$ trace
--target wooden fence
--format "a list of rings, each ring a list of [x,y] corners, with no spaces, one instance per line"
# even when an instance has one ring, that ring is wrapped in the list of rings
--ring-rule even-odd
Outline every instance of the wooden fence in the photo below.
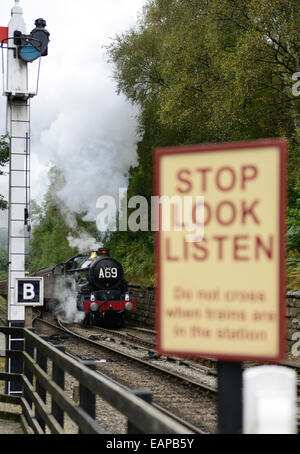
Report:
[[[152,397],[149,391],[141,390],[134,393],[124,389],[96,371],[96,362],[80,362],[65,354],[64,347],[54,347],[30,330],[22,328],[14,328],[0,327],[0,332],[4,333],[6,337],[14,335],[25,340],[24,351],[6,350],[6,358],[19,358],[23,365],[23,374],[16,374],[0,373],[0,381],[6,381],[22,383],[22,395],[16,396],[0,394],[0,402],[5,403],[20,405],[23,413],[18,417],[25,433],[43,434],[45,433],[64,434],[65,414],[78,426],[79,433],[86,434],[104,434],[105,432],[96,421],[96,396],[98,395],[121,413],[127,417],[128,425],[127,433],[134,434],[191,434],[186,428],[162,413],[150,404]],[[79,402],[75,402],[65,391],[65,376],[66,372],[79,382]],[[6,415],[15,418],[16,414]],[[0,412],[0,417],[4,416],[4,412]]]

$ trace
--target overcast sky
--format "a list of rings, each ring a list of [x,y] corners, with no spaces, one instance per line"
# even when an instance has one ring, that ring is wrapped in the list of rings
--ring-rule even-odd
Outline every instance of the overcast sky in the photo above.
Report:
[[[68,206],[76,211],[87,208],[91,219],[96,215],[95,206],[96,198],[103,193],[116,195],[119,186],[124,186],[127,182],[126,172],[131,165],[136,165],[136,108],[132,106],[121,96],[116,96],[115,85],[112,79],[112,66],[107,63],[103,46],[107,45],[116,34],[124,32],[136,24],[137,18],[147,0],[20,0],[28,34],[34,27],[35,18],[43,17],[47,22],[47,28],[50,33],[49,56],[42,58],[39,93],[31,102],[32,197],[40,201],[47,188],[47,171],[51,160],[64,170],[67,180],[67,184],[62,195],[66,198]],[[0,26],[7,26],[14,0],[0,0]],[[4,135],[5,97],[0,98],[0,132]],[[0,177],[0,193],[6,193],[7,178]],[[0,227],[7,223],[0,211]],[[31,67],[34,71],[34,63]]]

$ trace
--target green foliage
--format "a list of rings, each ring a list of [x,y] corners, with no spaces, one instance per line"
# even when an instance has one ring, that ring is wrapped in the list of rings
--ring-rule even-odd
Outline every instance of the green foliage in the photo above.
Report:
[[[300,185],[295,190],[296,195],[297,193],[296,204],[297,204],[296,208],[289,208],[288,212],[287,231],[287,248],[288,252],[287,263],[287,268],[289,280],[289,285],[291,289],[300,289],[300,208]]]
[[[131,232],[116,232],[105,243],[111,250],[113,257],[119,261],[122,265],[124,267],[125,277],[131,284],[135,284],[144,287],[154,287],[154,265],[153,258],[154,238],[152,232],[144,232],[139,234],[135,234]]]
[[[285,137],[289,143],[287,242],[288,259],[287,264],[288,288],[299,288],[300,280],[300,171],[300,98],[292,95],[292,74],[300,71],[299,47],[300,37],[300,23],[299,0],[148,0],[136,27],[115,38],[108,50],[109,59],[115,64],[115,76],[119,92],[124,93],[131,102],[138,104],[140,109],[139,120],[140,141],[138,145],[139,166],[131,169],[128,196],[143,195],[149,200],[153,193],[153,149],[162,146],[253,139],[271,137]],[[60,262],[78,251],[69,247],[67,237],[70,233],[76,237],[76,230],[68,227],[62,208],[62,202],[57,199],[57,189],[64,185],[63,176],[57,169],[50,173],[50,187],[42,206],[32,203],[32,215],[34,226],[32,245],[32,264],[34,269]],[[154,284],[153,234],[149,232],[114,232],[106,241],[113,255],[125,266],[127,280],[149,287]],[[82,222],[83,214],[75,217],[77,229],[85,229],[97,238],[96,225]],[[0,150],[0,167],[5,164],[8,154],[8,148],[3,137]],[[0,195],[0,207],[5,207]]]
[[[8,163],[9,159],[9,144],[7,140],[6,136],[1,136],[0,139],[0,167],[2,167]],[[0,176],[4,174],[4,173],[0,168]]]
[[[40,224],[34,227],[31,244],[32,271],[35,271],[44,267],[59,263],[75,254],[77,250],[71,249],[66,238],[70,232],[58,208],[45,203],[41,208],[40,220]]]
[[[9,145],[6,136],[1,136],[0,138],[0,176],[4,175],[4,171],[1,168],[7,164],[9,160]],[[7,208],[7,200],[6,202],[4,198],[0,193],[0,210],[6,210]]]
[[[297,191],[300,186],[300,99],[292,95],[292,74],[300,70],[299,50],[300,34],[299,0],[149,0],[136,27],[117,37],[108,49],[109,58],[116,66],[115,76],[119,91],[125,94],[128,99],[140,106],[139,127],[142,137],[138,148],[139,166],[131,171],[129,195],[145,195],[148,199],[153,192],[152,152],[158,146],[253,139],[271,137],[286,137],[289,142],[289,163],[288,176],[289,190],[288,249],[289,259],[288,263],[289,287],[299,286],[299,250],[296,239],[299,231],[299,196]],[[115,245],[115,252],[122,251],[126,260],[133,240],[134,246],[130,262],[134,272],[141,268],[139,250],[144,251],[144,242],[148,244],[148,235],[144,235],[145,241],[138,236],[133,239],[130,234],[117,234],[118,241]]]
[[[1,228],[0,231],[0,280],[3,280],[7,278],[8,262],[8,230],[5,228]]]
[[[7,248],[0,247],[0,280],[3,280],[7,278],[8,260]]]
[[[70,246],[68,240],[69,235],[76,238],[79,232],[88,232],[97,242],[98,236],[95,223],[82,221],[86,213],[82,213],[78,215],[70,212],[56,193],[65,185],[64,177],[61,171],[55,167],[52,167],[49,172],[50,184],[41,207],[34,199],[31,203],[31,215],[33,227],[33,231],[31,243],[31,270],[35,271],[48,266],[58,264],[79,253],[78,249]],[[71,221],[72,219],[72,227],[70,227]]]

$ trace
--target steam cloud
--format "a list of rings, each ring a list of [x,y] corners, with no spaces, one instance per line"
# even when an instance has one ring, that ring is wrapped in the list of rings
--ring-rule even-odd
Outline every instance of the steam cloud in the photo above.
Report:
[[[59,190],[58,194],[70,210],[76,213],[87,212],[86,220],[95,220],[97,215],[96,201],[100,195],[118,196],[118,187],[127,187],[129,167],[137,165],[136,142],[136,122],[137,108],[128,103],[123,96],[118,96],[112,79],[113,67],[106,62],[107,58],[103,46],[108,45],[112,37],[123,32],[136,23],[138,10],[142,8],[145,0],[102,2],[87,0],[84,5],[70,0],[62,2],[36,2],[36,0],[27,0],[23,6],[25,19],[29,31],[35,17],[45,17],[50,34],[49,56],[42,59],[39,89],[38,96],[32,101],[31,120],[31,133],[32,171],[31,175],[32,197],[40,203],[48,187],[48,170],[53,164],[63,171],[66,181],[65,187]],[[0,6],[0,12],[5,24],[9,19],[10,7],[4,2]],[[4,100],[0,104],[1,110],[5,110]],[[32,83],[36,85],[36,78]]]
[[[119,187],[128,187],[128,171],[130,167],[137,165],[136,124],[135,116],[136,110],[123,99],[116,95],[107,97],[107,89],[96,86],[93,96],[81,93],[76,106],[69,100],[64,103],[64,109],[52,123],[48,129],[43,130],[40,136],[39,142],[32,148],[44,150],[40,160],[46,164],[52,163],[63,172],[65,183],[63,187],[56,190],[56,200],[66,218],[67,225],[74,229],[76,225],[68,214],[87,212],[83,220],[90,221],[96,221],[97,214],[101,213],[96,207],[97,199],[103,195],[113,196],[118,201]],[[80,239],[69,237],[70,246],[78,246],[80,250],[88,250],[93,242],[84,232]],[[68,87],[68,97],[73,100],[78,94],[72,93],[72,87]]]
[[[50,302],[49,307],[50,311],[55,315],[55,317],[63,323],[79,323],[83,321],[85,313],[77,310],[76,291],[76,281],[69,276],[66,280],[57,278],[55,281],[55,284],[53,296],[56,301]]]
[[[104,243],[98,242],[96,242],[94,238],[86,232],[79,232],[79,236],[75,238],[71,235],[70,234],[67,238],[69,245],[73,248],[77,248],[81,254],[82,253],[83,253],[90,250],[95,251],[102,247]]]
[[[49,31],[51,28],[51,41],[49,47],[49,56],[42,60],[39,94],[32,103],[32,180],[33,198],[46,192],[48,179],[47,174],[49,166],[54,165],[64,173],[65,185],[57,191],[58,198],[64,202],[70,212],[79,213],[86,212],[85,221],[95,221],[100,210],[96,208],[97,199],[103,195],[113,196],[117,201],[119,188],[128,186],[129,168],[137,165],[137,120],[138,108],[129,103],[123,95],[118,95],[113,77],[114,66],[108,63],[106,52],[103,46],[109,44],[110,38],[127,29],[136,19],[137,10],[144,0],[137,0],[130,6],[119,0],[105,5],[94,0],[89,0],[85,8],[71,1],[68,10],[68,39],[64,39],[65,21],[63,17],[58,19],[56,10],[54,21],[49,15]],[[124,10],[125,16],[115,14],[116,8],[120,8],[120,12]],[[74,41],[70,40],[70,36],[79,37]],[[85,33],[90,37],[87,41],[84,37]],[[58,28],[59,23],[63,28]]]

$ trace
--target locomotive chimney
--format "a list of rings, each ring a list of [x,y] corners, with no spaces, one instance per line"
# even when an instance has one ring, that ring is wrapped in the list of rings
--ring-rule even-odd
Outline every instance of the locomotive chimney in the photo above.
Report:
[[[110,250],[107,248],[99,248],[98,250],[98,254],[101,255],[105,255],[109,256]]]

